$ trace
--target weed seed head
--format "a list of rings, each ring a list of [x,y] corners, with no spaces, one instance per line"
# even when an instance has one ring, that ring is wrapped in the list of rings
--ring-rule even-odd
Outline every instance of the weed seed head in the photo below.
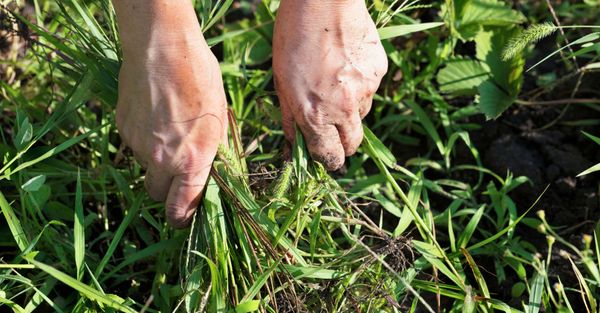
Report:
[[[544,210],[540,210],[536,212],[536,215],[543,221],[545,221],[545,212]]]
[[[569,253],[566,251],[562,249],[560,250],[559,251],[559,256],[560,256],[565,259],[568,259],[569,257]]]
[[[586,250],[589,250],[591,246],[592,240],[592,236],[589,235],[589,234],[585,234],[582,236],[582,240],[585,245]]]
[[[557,282],[553,284],[553,288],[557,293],[561,293],[563,289],[563,287],[561,283]]]
[[[538,232],[543,233],[541,234],[546,234],[547,232],[547,230],[544,224],[540,224],[537,228]]]

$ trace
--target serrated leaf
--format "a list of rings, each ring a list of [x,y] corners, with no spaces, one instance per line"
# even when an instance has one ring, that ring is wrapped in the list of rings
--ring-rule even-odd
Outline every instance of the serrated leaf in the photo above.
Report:
[[[475,39],[476,45],[476,57],[490,68],[490,79],[479,86],[479,102],[481,111],[485,114],[487,118],[496,118],[513,103],[520,91],[523,78],[523,70],[525,61],[521,53],[517,53],[513,58],[507,61],[503,60],[501,55],[503,47],[508,43],[508,41],[520,31],[518,28],[504,28],[488,31],[482,31],[478,33]]]
[[[517,28],[506,29],[496,29],[492,31],[483,31],[478,34],[475,39],[476,45],[476,57],[483,62],[489,67],[491,75],[491,79],[499,86],[505,90],[511,96],[515,96],[520,92],[525,61],[521,52],[516,53],[512,59],[505,61],[502,58],[502,49],[507,45],[510,40],[521,31]]]
[[[476,60],[465,58],[456,58],[458,59],[449,60],[444,67],[438,72],[437,79],[441,91],[445,93],[451,93],[457,95],[472,95],[476,94],[477,89],[481,83],[490,78],[489,69],[487,65]]]
[[[511,97],[498,87],[495,83],[489,80],[479,85],[479,102],[480,110],[485,114],[487,118],[493,119],[498,117],[503,112],[513,103],[515,99]]]
[[[507,6],[504,2],[495,0],[473,0],[469,1],[461,1],[460,14],[457,18],[456,28],[460,36],[465,40],[470,40],[485,26],[509,26],[524,22],[526,19],[523,14]]]

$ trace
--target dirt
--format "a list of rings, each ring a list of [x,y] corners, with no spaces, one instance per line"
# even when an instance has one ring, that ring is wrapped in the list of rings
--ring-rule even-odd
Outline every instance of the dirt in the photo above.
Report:
[[[536,107],[532,108],[516,108],[496,122],[483,123],[484,131],[472,133],[477,146],[483,153],[484,165],[500,175],[505,175],[509,170],[516,176],[527,176],[531,183],[520,187],[513,194],[513,198],[521,208],[526,208],[549,186],[537,207],[545,210],[551,224],[557,226],[572,226],[591,219],[597,220],[600,216],[597,186],[599,175],[593,174],[583,177],[575,177],[580,173],[600,160],[600,147],[583,135],[582,130],[597,134],[592,127],[582,127],[566,126],[565,122],[575,121],[584,116],[588,119],[600,117],[600,113],[580,106],[568,108],[561,122],[547,129],[539,129],[546,124],[547,117],[554,115],[559,108]],[[528,125],[523,127],[514,125]]]
[[[541,195],[541,199],[530,214],[533,218],[536,211],[544,210],[548,222],[558,230],[559,234],[577,247],[582,248],[582,234],[592,234],[595,226],[600,217],[598,188],[599,174],[593,174],[582,177],[576,177],[581,172],[600,161],[600,147],[583,135],[582,130],[598,135],[598,127],[582,126],[573,126],[573,122],[600,118],[600,112],[581,106],[575,105],[567,108],[542,106],[524,107],[514,107],[497,121],[482,122],[482,132],[471,132],[477,147],[482,151],[484,165],[503,177],[509,171],[516,176],[527,176],[531,183],[523,185],[510,194],[522,214]],[[561,249],[569,250],[565,247],[557,244],[552,252],[552,264],[549,270],[549,278],[552,283],[557,282],[559,276],[564,285],[578,289],[578,283],[568,260],[558,254]],[[536,247],[543,256],[548,253],[545,235],[526,227],[522,227],[516,232]],[[494,290],[504,290],[504,298],[511,299],[510,286],[517,281],[515,277],[508,277],[507,282]],[[580,298],[571,293],[570,300],[574,308],[584,308]],[[552,124],[560,115],[564,108],[564,115],[556,123]]]

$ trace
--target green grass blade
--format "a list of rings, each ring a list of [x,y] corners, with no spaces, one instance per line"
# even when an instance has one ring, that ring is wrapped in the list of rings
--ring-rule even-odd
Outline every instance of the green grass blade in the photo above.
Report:
[[[21,225],[20,221],[15,214],[12,208],[5,198],[3,193],[0,190],[0,207],[11,232],[15,241],[22,252],[26,250],[30,243]]]
[[[529,297],[528,303],[525,307],[525,313],[538,313],[542,305],[541,302],[543,290],[544,281],[544,277],[540,272],[536,272],[532,280],[532,284]]]
[[[119,244],[125,231],[129,225],[138,214],[140,207],[145,196],[144,194],[139,194],[132,206],[128,211],[125,217],[114,234],[108,249],[107,250],[99,264],[94,273],[96,278],[99,278]]]
[[[575,263],[570,256],[568,258],[571,264],[573,270],[576,276],[580,286],[580,292],[582,300],[583,301],[588,312],[597,312],[597,303],[593,293],[592,293],[587,281],[582,273],[580,272]],[[536,313],[538,312],[533,312]]]
[[[465,257],[469,266],[471,269],[476,280],[480,290],[485,298],[490,299],[491,299],[491,296],[486,282],[479,268],[475,262],[473,258],[467,250],[461,247],[461,251]]]
[[[518,218],[512,223],[494,235],[467,248],[465,248],[469,251],[473,251],[473,250],[484,246],[494,241],[502,236],[515,227],[519,224],[524,217],[534,208],[548,189],[549,184],[540,195],[531,206],[527,209],[525,213]]]
[[[49,158],[54,156],[67,149],[85,139],[91,135],[99,131],[107,125],[102,125],[91,130],[83,134],[69,139],[39,156],[32,160],[22,163],[9,173],[2,176],[0,176],[0,180],[8,178],[9,176],[34,165]]]
[[[77,280],[81,281],[84,271],[83,267],[85,256],[85,236],[84,215],[82,193],[81,176],[78,170],[77,179],[75,197],[74,233],[74,246],[75,260],[77,275]]]
[[[168,250],[175,249],[180,246],[185,239],[184,235],[167,240],[162,241],[152,245],[129,256],[124,261],[119,264],[106,275],[101,279],[99,279],[100,283],[104,282],[108,278],[112,276],[117,272],[123,268],[129,265],[144,259],[148,258],[153,255],[162,251]]]
[[[42,300],[46,302],[54,311],[60,313],[65,312],[47,296],[53,289],[57,281],[57,280],[49,276],[44,282],[41,288],[39,289],[32,285],[31,286],[36,292],[31,299],[28,304],[24,308],[26,312],[32,312],[38,307]]]
[[[465,248],[469,242],[477,227],[484,213],[485,205],[482,205],[474,214],[469,222],[460,236],[458,240],[458,248]]]
[[[110,296],[104,294],[58,270],[51,266],[35,260],[31,254],[25,257],[29,262],[33,264],[39,269],[45,272],[59,281],[78,291],[83,296],[91,300],[122,312],[133,313],[137,311],[123,304],[125,301],[121,299],[117,302],[118,297],[114,295]]]
[[[383,40],[407,35],[413,33],[430,29],[442,26],[445,23],[439,22],[431,22],[427,23],[414,24],[391,26],[385,27],[378,29],[378,32],[381,40]]]
[[[416,115],[419,122],[423,127],[429,136],[434,142],[438,150],[441,155],[445,155],[446,148],[440,137],[439,133],[431,120],[428,114],[422,109],[420,105],[413,101],[406,101],[406,103],[413,111]]]

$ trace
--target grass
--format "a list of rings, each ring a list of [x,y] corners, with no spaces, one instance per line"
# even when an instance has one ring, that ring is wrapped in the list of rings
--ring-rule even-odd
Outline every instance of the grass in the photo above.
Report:
[[[163,205],[148,198],[143,187],[144,172],[121,143],[114,122],[120,50],[113,10],[109,1],[58,0],[29,2],[32,12],[24,17],[23,5],[0,1],[0,36],[15,46],[0,50],[0,123],[0,246],[0,307],[18,312],[43,311],[206,312],[351,312],[597,312],[600,281],[600,250],[593,229],[586,228],[580,242],[564,236],[564,229],[550,224],[537,200],[524,206],[515,199],[515,189],[530,183],[528,178],[488,170],[473,137],[482,127],[481,116],[496,117],[521,101],[526,58],[532,50],[530,43],[548,34],[535,34],[535,26],[518,37],[527,18],[534,23],[547,20],[551,16],[523,13],[500,0],[426,2],[382,0],[368,2],[390,60],[390,70],[376,96],[372,112],[365,122],[365,138],[357,155],[349,159],[344,172],[328,173],[309,157],[300,135],[289,159],[283,157],[284,142],[270,64],[272,26],[278,1],[194,1],[207,39],[219,56],[230,107],[230,148],[221,147],[202,204],[190,229],[177,232],[166,225]],[[551,39],[592,68],[597,60],[597,36],[567,27],[570,43],[561,38]],[[556,8],[562,18],[571,14],[595,15],[597,5],[590,3]],[[576,73],[569,54],[558,65]],[[527,1],[518,9],[536,13],[534,5]],[[543,87],[550,91],[561,84],[560,78]]]

